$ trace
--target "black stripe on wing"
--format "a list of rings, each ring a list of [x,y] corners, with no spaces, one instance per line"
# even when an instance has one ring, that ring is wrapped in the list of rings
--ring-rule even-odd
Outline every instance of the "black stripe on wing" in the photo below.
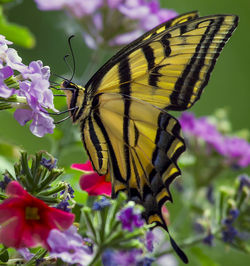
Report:
[[[180,111],[189,108],[199,99],[204,87],[206,86],[209,80],[212,71],[215,65],[217,59],[219,55],[225,44],[232,34],[238,23],[238,18],[236,15],[231,27],[231,28],[220,42],[218,46],[211,56],[214,57],[210,61],[210,66],[206,74],[204,79],[201,84],[195,99],[190,105],[191,96],[193,95],[193,90],[196,83],[200,78],[200,71],[205,64],[206,57],[210,47],[219,32],[221,27],[226,17],[221,16],[216,19],[208,19],[210,23],[196,48],[195,52],[192,57],[190,61],[186,66],[182,74],[178,79],[175,85],[173,92],[170,97],[171,101],[171,105],[167,106],[165,110],[176,110]],[[199,24],[198,22],[196,26],[198,28]],[[201,23],[205,23],[202,20]],[[184,29],[188,31],[188,28]]]
[[[119,64],[118,69],[119,67],[119,70],[120,92],[124,100],[124,106],[123,127],[123,132],[124,148],[123,146],[124,152],[124,156],[126,164],[126,178],[127,182],[129,181],[131,173],[130,162],[130,157],[128,145],[129,145],[129,135],[128,131],[129,127],[129,120],[130,104],[130,100],[129,95],[130,97],[131,83],[130,84],[131,76],[131,72],[130,67],[129,60],[126,56]]]

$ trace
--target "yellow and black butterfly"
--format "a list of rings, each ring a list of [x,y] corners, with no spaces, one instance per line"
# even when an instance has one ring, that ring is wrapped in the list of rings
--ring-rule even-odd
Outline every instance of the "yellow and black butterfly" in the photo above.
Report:
[[[119,191],[124,191],[130,199],[144,206],[144,216],[148,224],[155,223],[168,231],[161,209],[164,203],[168,200],[173,201],[168,187],[174,179],[181,174],[176,160],[186,148],[181,132],[180,123],[167,112],[173,110],[183,111],[191,107],[199,98],[208,81],[218,56],[237,25],[238,17],[234,15],[213,15],[199,18],[197,12],[192,12],[177,17],[156,27],[125,47],[114,56],[103,66],[99,69],[84,87],[79,86],[66,79],[62,85],[67,97],[67,102],[73,122],[80,123],[83,142],[94,169],[100,175],[106,175],[112,182],[112,197],[116,197]],[[171,243],[184,262],[187,262],[187,258],[170,236]]]

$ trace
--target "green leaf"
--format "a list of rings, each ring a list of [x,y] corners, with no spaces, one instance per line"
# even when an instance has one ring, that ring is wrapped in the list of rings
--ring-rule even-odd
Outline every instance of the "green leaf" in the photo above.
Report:
[[[5,157],[1,156],[0,157],[0,173],[4,172],[6,169],[12,171],[13,173],[13,167],[12,163],[8,161]]]
[[[8,250],[4,248],[0,251],[0,261],[4,262],[8,262],[9,258]]]
[[[199,263],[200,266],[219,266],[219,264],[211,259],[208,255],[207,255],[198,247],[192,247],[191,250],[192,254],[198,259]]]
[[[5,36],[7,40],[9,40],[16,44],[26,48],[31,48],[35,46],[35,39],[33,35],[29,30],[29,29],[23,26],[17,25],[18,24],[8,22],[3,13],[2,7],[0,5],[0,30],[1,34]]]

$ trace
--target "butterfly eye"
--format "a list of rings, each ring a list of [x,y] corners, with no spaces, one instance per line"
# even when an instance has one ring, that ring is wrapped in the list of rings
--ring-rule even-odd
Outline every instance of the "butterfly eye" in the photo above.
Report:
[[[70,82],[68,80],[64,80],[63,84],[62,82],[62,87],[65,88],[70,88],[71,86],[70,87]]]

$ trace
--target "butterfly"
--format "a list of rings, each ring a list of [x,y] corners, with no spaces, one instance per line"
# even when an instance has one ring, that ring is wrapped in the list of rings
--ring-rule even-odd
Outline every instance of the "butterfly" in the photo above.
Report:
[[[166,201],[173,201],[169,188],[172,182],[181,172],[176,162],[185,149],[185,143],[181,133],[181,127],[177,119],[172,116],[168,111],[182,111],[188,109],[200,98],[203,88],[207,85],[211,72],[222,49],[236,27],[238,22],[238,17],[234,15],[213,15],[199,18],[197,11],[181,15],[154,28],[123,48],[97,71],[84,87],[75,84],[70,80],[64,80],[61,87],[65,90],[70,115],[74,123],[79,123],[81,128],[82,140],[94,170],[100,175],[106,175],[106,178],[112,182],[112,195],[114,199],[121,190],[128,194],[128,198],[144,206],[144,216],[148,224],[154,223],[168,231],[167,225],[162,215],[162,207]],[[186,256],[170,236],[171,244],[183,260],[187,262]]]

